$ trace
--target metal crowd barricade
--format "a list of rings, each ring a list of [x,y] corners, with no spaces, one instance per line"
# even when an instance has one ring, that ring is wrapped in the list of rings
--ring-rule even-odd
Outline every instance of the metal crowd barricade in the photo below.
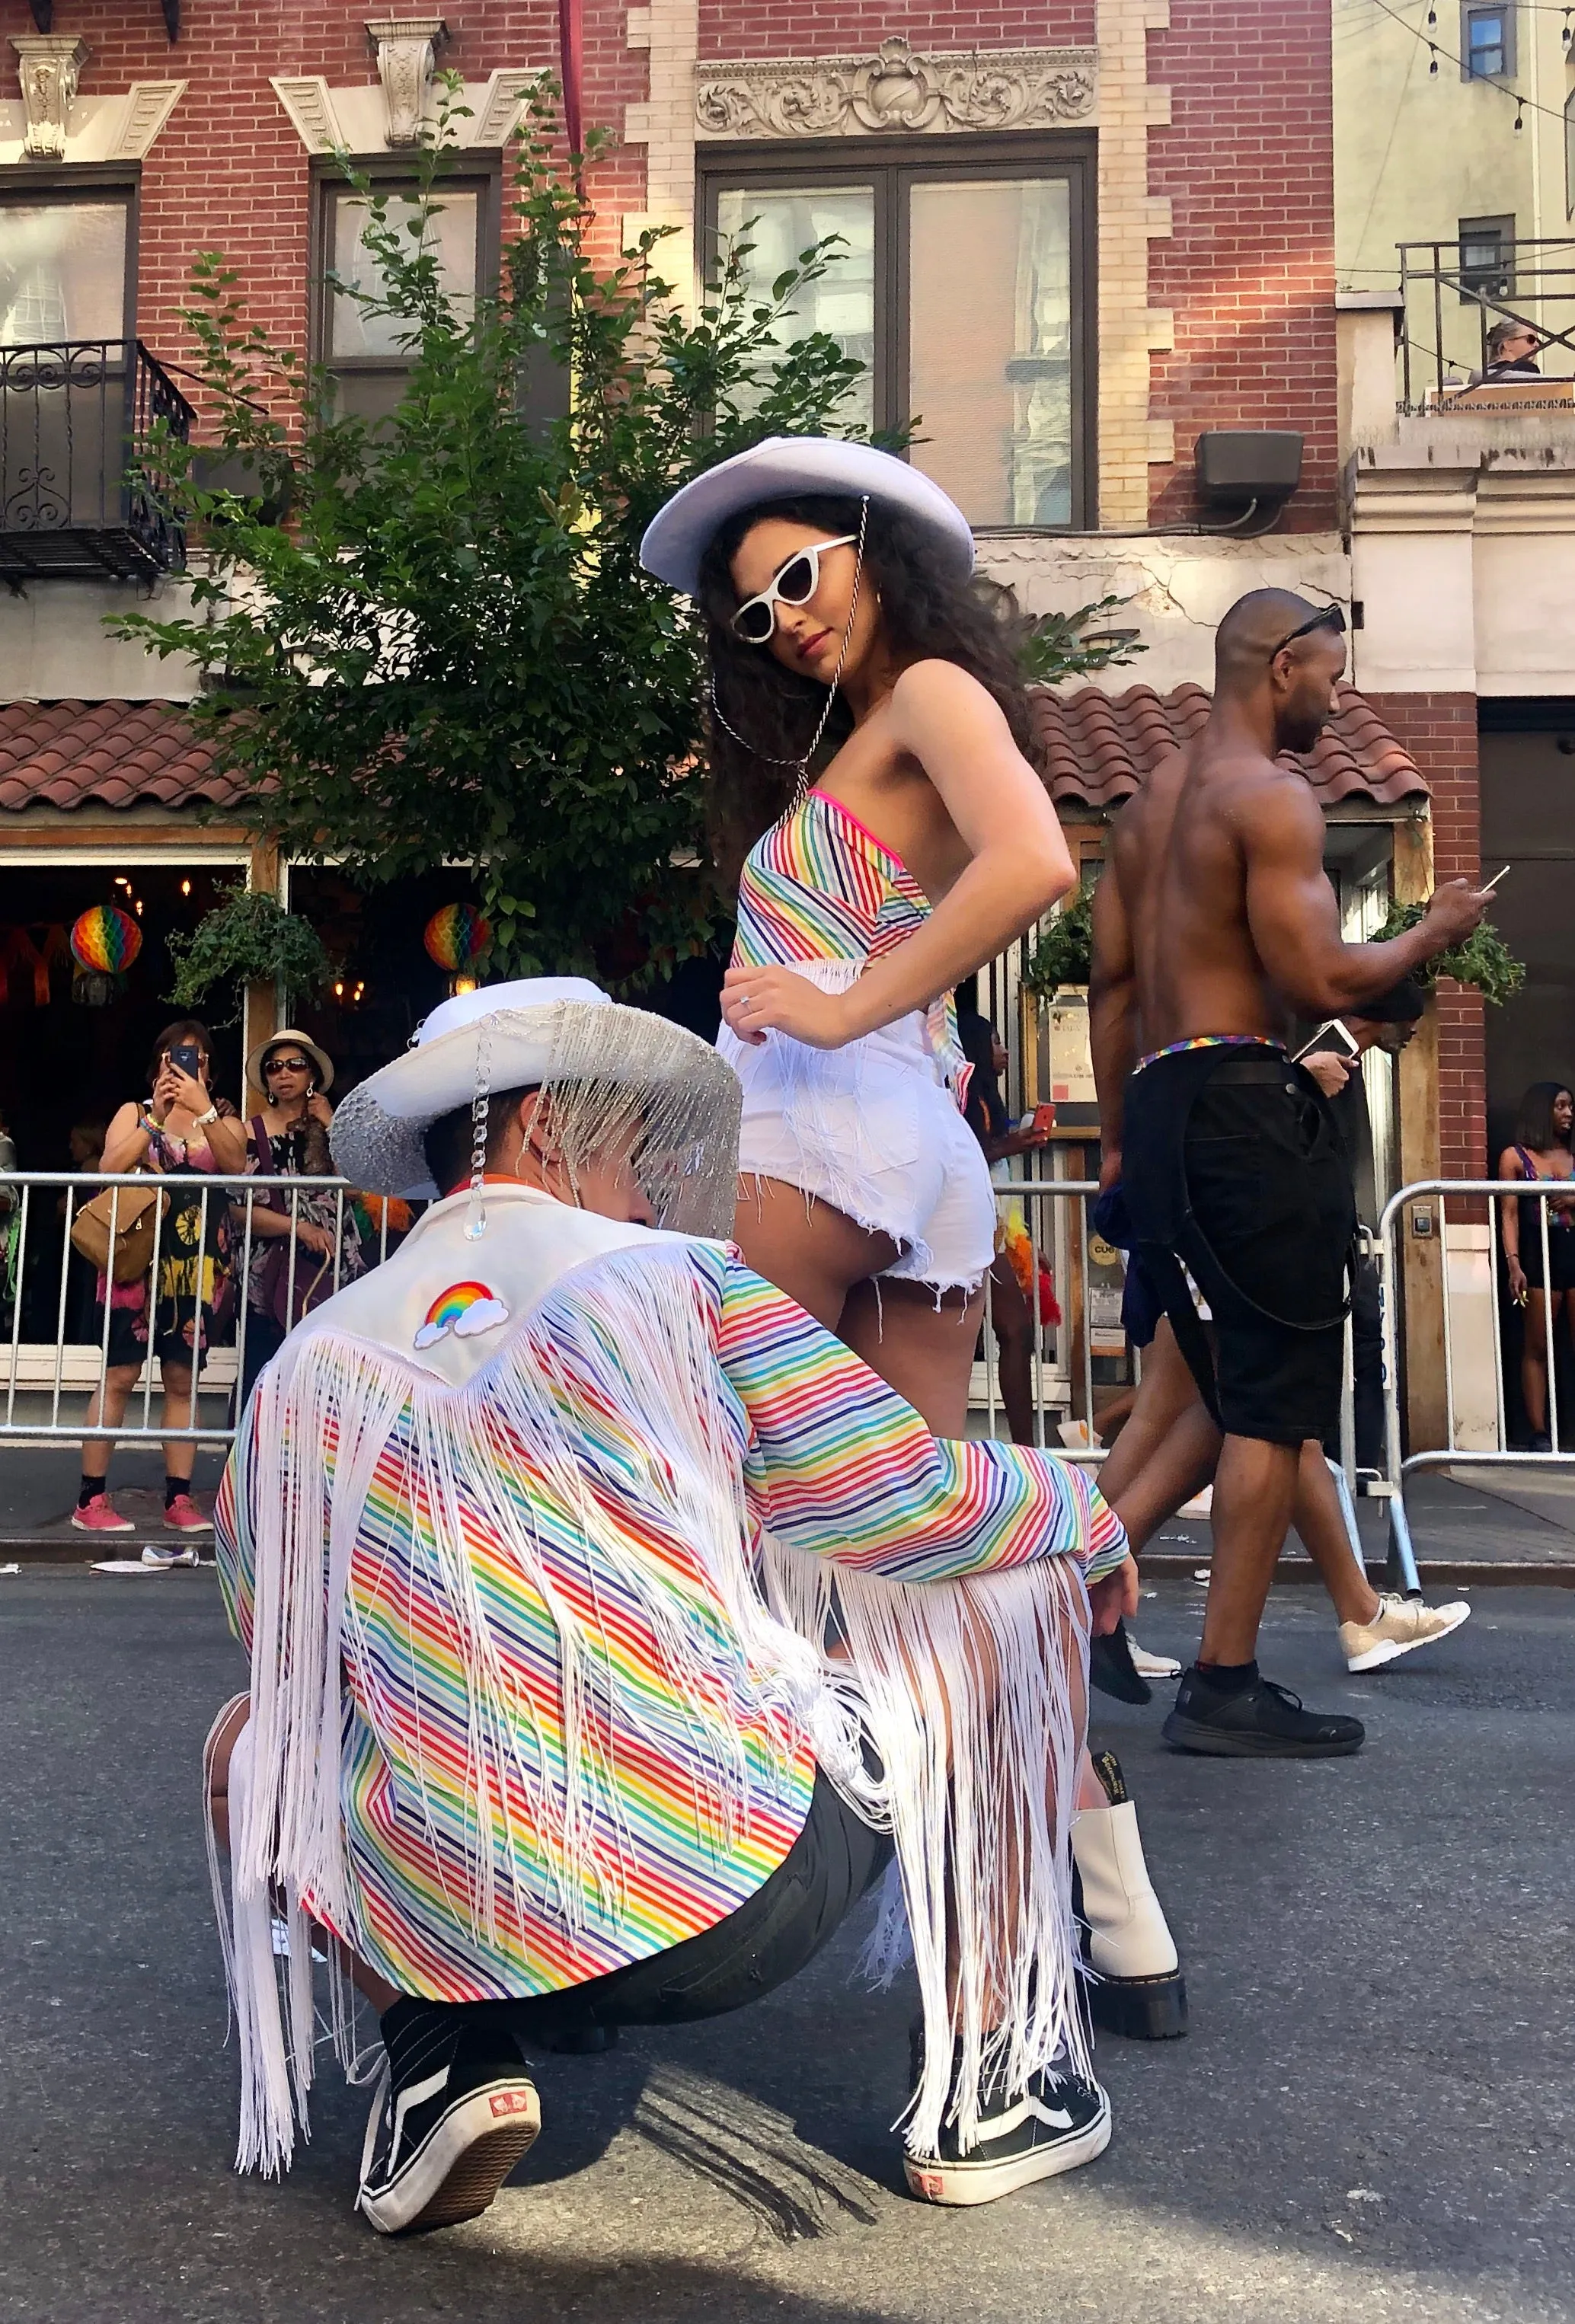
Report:
[[[1100,1191],[1095,1180],[1024,1178],[996,1186],[998,1211],[1020,1203],[1030,1223],[1033,1266],[1048,1262],[1062,1318],[1057,1326],[1042,1323],[1036,1296],[1029,1301],[1033,1335],[1031,1362],[1035,1444],[1057,1457],[1096,1469],[1108,1455],[1094,1436],[1094,1361],[1118,1342],[1130,1354],[1133,1387],[1142,1380],[1141,1354],[1094,1312],[1089,1206]],[[1340,1423],[1341,1459],[1329,1461],[1351,1555],[1365,1574],[1366,1561],[1357,1523],[1356,1499],[1363,1493],[1385,1498],[1390,1489],[1380,1472],[1358,1469],[1356,1459],[1353,1337],[1348,1316]],[[987,1296],[982,1369],[977,1368],[970,1406],[994,1436],[1003,1412],[992,1293]],[[1406,1585],[1415,1587],[1413,1563]]]
[[[40,1444],[99,1438],[223,1444],[232,1441],[237,1418],[232,1392],[244,1376],[251,1314],[247,1293],[252,1260],[260,1240],[254,1228],[262,1211],[291,1219],[284,1286],[287,1314],[315,1268],[314,1257],[300,1241],[306,1198],[331,1194],[334,1204],[333,1290],[342,1280],[347,1234],[357,1231],[347,1212],[355,1190],[339,1177],[15,1172],[0,1176],[0,1248],[5,1249],[4,1295],[9,1305],[0,1351],[0,1381],[5,1385],[0,1441]],[[173,1242],[163,1204],[155,1205],[153,1246],[145,1278],[149,1342],[123,1423],[90,1425],[61,1406],[69,1398],[90,1400],[99,1388],[108,1360],[115,1286],[95,1308],[97,1341],[68,1341],[72,1259],[71,1229],[88,1203],[109,1192],[111,1249],[120,1223],[120,1190],[152,1190],[199,1205],[196,1240],[182,1240],[180,1254],[192,1263],[198,1292],[177,1295],[192,1302],[196,1325],[184,1426],[167,1427],[154,1416],[154,1323],[163,1263],[172,1255]],[[232,1340],[205,1345],[200,1286],[220,1204],[230,1210],[236,1301]],[[24,1315],[36,1305],[32,1281],[41,1244],[54,1240],[58,1212],[59,1266],[52,1339],[24,1339]],[[378,1262],[387,1256],[389,1212],[383,1204],[376,1245]],[[223,1396],[223,1417],[202,1418],[201,1400]]]
[[[1419,1587],[1404,1494],[1413,1476],[1451,1467],[1543,1470],[1575,1467],[1575,1448],[1561,1445],[1555,1338],[1551,1302],[1543,1297],[1543,1328],[1547,1377],[1549,1452],[1515,1449],[1508,1445],[1498,1277],[1499,1197],[1537,1201],[1543,1285],[1551,1283],[1550,1233],[1575,1231],[1550,1226],[1550,1207],[1575,1195],[1570,1180],[1480,1179],[1424,1180],[1402,1188],[1385,1204],[1379,1226],[1381,1277],[1384,1289],[1385,1405],[1386,1480],[1393,1554],[1409,1591]],[[1430,1207],[1429,1233],[1440,1255],[1441,1346],[1445,1406],[1445,1445],[1404,1454],[1399,1398],[1400,1235],[1405,1213],[1423,1203]],[[1461,1442],[1461,1328],[1454,1310],[1457,1296],[1485,1297],[1488,1313],[1493,1406],[1493,1443],[1473,1446]],[[1450,1251],[1448,1207],[1450,1197],[1489,1201],[1484,1280],[1475,1286],[1460,1286]]]
[[[1036,1445],[1059,1456],[1086,1465],[1096,1465],[1107,1456],[1093,1436],[1095,1335],[1089,1311],[1089,1204],[1099,1194],[1098,1181],[1027,1177],[995,1186],[997,1211],[1006,1215],[1014,1205],[1022,1205],[1033,1263],[1033,1288],[1026,1296],[1031,1325],[1030,1372]],[[1004,1414],[992,1286],[987,1287],[983,1332],[983,1365],[976,1368],[970,1406],[984,1416],[987,1434],[995,1434]],[[1044,1323],[1040,1314],[1037,1273],[1042,1264],[1048,1272],[1061,1312],[1060,1323]],[[1086,1441],[1069,1442],[1061,1426],[1061,1416],[1086,1432]]]

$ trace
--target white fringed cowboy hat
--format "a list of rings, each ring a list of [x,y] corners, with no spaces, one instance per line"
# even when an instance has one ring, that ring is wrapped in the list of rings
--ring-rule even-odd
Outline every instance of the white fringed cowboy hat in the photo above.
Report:
[[[635,1166],[664,1223],[710,1235],[728,1231],[734,1204],[741,1088],[737,1076],[709,1045],[672,1020],[618,1004],[588,979],[516,980],[443,1001],[421,1025],[410,1048],[350,1093],[336,1112],[329,1139],[336,1167],[354,1185],[372,1192],[427,1198],[436,1194],[422,1143],[431,1123],[494,1093],[537,1086],[551,1093],[570,1167],[595,1150],[598,1135],[614,1118],[627,1125],[633,1099],[641,1121]]]
[[[866,497],[876,505],[899,509],[923,529],[939,562],[962,578],[974,569],[974,540],[968,521],[942,488],[911,464],[867,445],[820,438],[773,437],[709,469],[677,492],[658,512],[643,536],[640,555],[645,569],[691,597],[698,593],[700,561],[721,525],[739,512],[771,502],[807,494]]]

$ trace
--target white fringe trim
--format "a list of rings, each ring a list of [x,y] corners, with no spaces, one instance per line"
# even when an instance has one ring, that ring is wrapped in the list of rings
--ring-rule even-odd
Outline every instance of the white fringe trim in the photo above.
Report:
[[[906,2129],[913,2152],[931,2152],[949,2104],[965,2142],[977,2121],[979,2072],[1001,2061],[1014,2087],[1064,2052],[1087,2064],[1075,1997],[1067,1834],[1078,1745],[1069,1674],[1086,1651],[1087,1601],[1079,1571],[1061,1557],[965,1584],[904,1586],[767,1543],[762,1575],[751,1574],[737,1443],[691,1255],[680,1246],[670,1257],[614,1252],[559,1280],[547,1305],[461,1392],[431,1381],[393,1351],[320,1331],[291,1342],[259,1382],[255,1430],[238,1452],[237,1505],[252,1533],[255,1598],[249,1725],[230,1762],[231,1894],[227,1914],[212,1841],[209,1853],[241,2053],[240,2169],[287,2168],[313,2077],[310,1960],[302,1896],[360,1951],[359,1895],[347,1865],[339,1794],[346,1665],[375,1701],[375,1679],[347,1593],[351,1558],[377,1463],[403,1416],[411,1433],[405,1494],[433,1512],[422,1548],[448,1607],[463,1676],[476,1829],[497,1839],[472,1858],[469,1891],[452,1899],[456,1918],[496,1941],[501,1883],[521,1904],[519,1861],[543,1862],[566,1931],[584,1926],[587,1892],[616,1921],[634,1844],[588,1738],[614,1687],[599,1634],[555,1593],[532,1525],[498,1470],[497,1425],[518,1435],[581,1527],[588,1571],[614,1571],[651,1622],[690,1733],[698,1809],[724,1850],[748,1827],[751,1775],[729,1704],[741,1693],[764,1720],[784,1777],[807,1734],[826,1773],[874,1826],[893,1831],[924,2013],[927,2063]],[[562,1782],[543,1774],[462,1544],[461,1498],[539,1592],[557,1628],[565,1709]],[[732,1636],[694,1621],[601,1518],[579,1462],[595,1416],[577,1409],[579,1378],[616,1405],[631,1444],[651,1450],[632,1486],[704,1560]],[[947,1985],[947,1914],[956,1909],[962,2070],[953,2095]],[[277,1900],[291,1931],[283,2006],[271,1930]],[[354,2054],[348,2013],[336,1997],[333,2045],[347,2069]],[[510,1782],[530,1801],[528,1838],[511,1827]],[[834,1589],[847,1657],[826,1654]]]

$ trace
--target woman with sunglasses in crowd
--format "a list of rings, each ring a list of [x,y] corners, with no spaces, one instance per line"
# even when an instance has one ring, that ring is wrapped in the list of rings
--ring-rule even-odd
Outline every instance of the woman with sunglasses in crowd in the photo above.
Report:
[[[364,1269],[359,1240],[340,1195],[326,1191],[295,1193],[276,1188],[271,1194],[257,1194],[251,1204],[251,1255],[247,1278],[247,1309],[239,1399],[242,1408],[260,1371],[279,1350],[294,1322]],[[272,1036],[248,1060],[247,1081],[265,1093],[264,1106],[247,1125],[247,1170],[264,1178],[335,1176],[327,1135],[334,1115],[326,1094],[334,1079],[333,1063],[324,1049],[292,1027]]]
[[[698,601],[707,621],[713,853],[727,872],[741,862],[736,949],[724,982],[719,1046],[744,1084],[737,1240],[748,1263],[848,1344],[945,1438],[967,1435],[971,1369],[995,1246],[996,1211],[987,1160],[963,1114],[968,1069],[959,1043],[951,991],[1024,934],[1073,884],[1074,868],[1044,784],[1026,759],[1030,723],[1006,593],[975,584],[972,530],[950,499],[916,467],[863,444],[774,438],[705,473],[665,504],[641,545],[646,568]],[[1106,1786],[1085,1749],[1078,1779],[1074,1838],[1104,2020],[1143,2034],[1181,2031],[1183,1981],[1117,1770]],[[1100,1587],[1099,1628],[1136,1609],[1135,1568],[1130,1561]]]

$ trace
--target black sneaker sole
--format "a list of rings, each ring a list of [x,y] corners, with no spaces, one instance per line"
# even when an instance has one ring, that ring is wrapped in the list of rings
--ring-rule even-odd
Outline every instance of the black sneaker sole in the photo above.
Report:
[[[1253,1758],[1324,1758],[1352,1755],[1361,1748],[1366,1737],[1359,1733],[1353,1738],[1299,1739],[1227,1729],[1189,1718],[1174,1711],[1165,1719],[1161,1730],[1163,1739],[1174,1748],[1204,1755]]]
[[[444,2227],[479,2215],[490,2206],[505,2179],[533,2144],[541,2126],[540,2103],[533,2085],[515,2080],[470,2092],[446,2114],[394,2181],[375,2193],[363,2183],[357,2200],[359,2209],[377,2232],[386,2235],[407,2234]]]
[[[1085,1978],[1084,1984],[1089,2014],[1097,2026],[1127,2038],[1142,2040],[1168,2040],[1184,2037],[1188,2031],[1188,2006],[1184,1974],[1179,1969],[1166,1976],[1139,1978]]]

